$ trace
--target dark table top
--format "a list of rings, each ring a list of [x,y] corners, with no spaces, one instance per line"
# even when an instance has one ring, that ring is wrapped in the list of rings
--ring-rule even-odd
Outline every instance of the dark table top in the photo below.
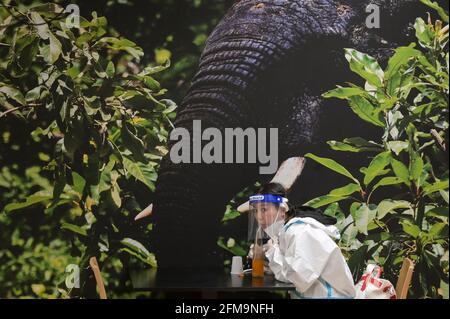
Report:
[[[251,273],[242,276],[236,275],[232,275],[223,269],[207,269],[197,268],[193,269],[185,268],[183,269],[151,269],[130,271],[130,274],[134,290],[143,291],[203,291],[207,290],[216,291],[274,291],[281,290],[286,291],[295,289],[294,285],[277,281],[272,275],[267,275],[262,278],[252,278]]]

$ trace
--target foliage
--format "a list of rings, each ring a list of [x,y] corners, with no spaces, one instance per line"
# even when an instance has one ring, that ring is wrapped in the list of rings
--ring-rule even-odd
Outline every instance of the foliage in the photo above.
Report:
[[[38,127],[49,125],[49,120],[29,114],[27,121],[14,117],[12,113],[0,118],[0,208],[2,212],[0,216],[0,273],[5,274],[0,285],[0,296],[39,296],[30,290],[30,282],[44,285],[47,296],[52,297],[61,296],[62,275],[68,262],[75,262],[71,255],[78,256],[83,246],[68,228],[78,230],[65,223],[66,230],[61,231],[61,221],[81,227],[85,223],[77,206],[66,204],[44,211],[46,202],[39,203],[5,214],[3,208],[10,203],[25,202],[29,196],[39,191],[53,192],[53,172],[50,166],[56,138],[47,138],[48,133]],[[128,1],[124,0],[74,1],[56,0],[52,2],[64,7],[70,4],[78,4],[83,17],[94,11],[100,12],[108,18],[108,24],[101,25],[107,36],[119,39],[121,35],[141,46],[147,54],[140,54],[139,59],[131,59],[124,53],[98,51],[101,57],[108,56],[108,61],[112,60],[116,68],[116,74],[137,73],[155,61],[162,65],[168,56],[172,62],[172,66],[164,71],[150,75],[156,80],[164,83],[169,90],[164,96],[179,101],[188,87],[188,81],[195,72],[197,61],[207,35],[233,1],[198,0],[174,1],[148,0]],[[151,189],[131,180],[124,185],[120,185],[122,194],[124,189],[135,197],[127,197],[127,210],[117,211],[118,227],[122,237],[137,239],[148,247],[145,241],[147,229],[140,223],[135,223],[132,218],[135,211],[151,202]],[[130,290],[130,283],[123,268],[139,258],[127,259],[127,252],[118,254],[116,259],[110,252],[108,262],[102,262],[106,255],[102,253],[101,265],[109,296],[136,296],[122,293]],[[64,267],[46,263],[44,254],[33,261],[33,265],[39,266],[35,272],[28,272],[18,276],[19,266],[13,271],[5,266],[14,259],[21,260],[41,242],[46,247],[54,240],[60,240],[66,243],[65,249],[60,252],[66,260]],[[21,12],[27,12],[30,7],[41,5],[40,0],[26,0],[18,2],[5,0],[0,8],[0,25],[2,25],[9,14],[3,5],[8,5]],[[5,44],[12,42],[12,29],[18,25],[10,25],[7,33],[0,27],[0,65],[6,65],[10,50]],[[37,81],[39,63],[35,62],[26,74],[20,78],[20,84]],[[48,278],[37,272],[43,269],[39,264],[45,264],[53,272],[59,275]],[[26,240],[33,238],[33,245],[16,245],[17,237]],[[145,174],[140,174],[138,164],[130,167],[140,179],[146,181]],[[2,67],[0,76],[1,82],[10,77],[8,70]],[[80,263],[80,257],[76,257],[75,263]],[[50,22],[51,31],[56,27]],[[43,14],[46,21],[50,16]],[[124,249],[131,249],[123,244]]]
[[[79,256],[80,268],[85,270],[89,256],[99,256],[104,263],[108,257],[129,253],[151,266],[156,266],[155,258],[140,242],[131,237],[136,235],[130,226],[133,217],[141,208],[132,191],[133,187],[146,188],[146,194],[153,192],[160,158],[168,151],[164,147],[176,104],[170,100],[161,97],[167,92],[153,76],[169,67],[169,60],[163,60],[161,65],[149,65],[140,69],[137,65],[144,53],[135,43],[125,38],[109,36],[106,19],[93,12],[91,21],[80,17],[80,28],[70,28],[64,9],[52,3],[25,8],[5,5],[0,11],[3,22],[0,35],[1,49],[0,101],[5,111],[0,114],[0,120],[15,118],[11,125],[17,125],[22,122],[31,123],[33,129],[30,133],[35,142],[48,145],[48,153],[41,153],[40,158],[47,162],[45,169],[50,182],[43,177],[38,177],[40,170],[33,172],[41,182],[33,185],[32,189],[23,189],[19,196],[10,195],[6,197],[14,200],[3,207],[3,212],[9,215],[39,205],[44,206],[46,215],[55,217],[60,214],[60,229],[71,233],[69,239],[73,244],[72,254]],[[12,170],[4,165],[2,169],[2,187],[15,191],[8,183],[7,174]],[[3,138],[9,138],[10,131],[4,131]]]
[[[74,1],[58,0],[62,4],[78,3],[83,13],[93,11],[100,12],[108,18],[109,23],[112,34],[118,33],[139,44],[146,53],[141,59],[141,63],[164,60],[164,56],[169,56],[172,63],[171,68],[162,73],[156,74],[155,78],[159,80],[169,89],[168,96],[175,101],[180,101],[184,96],[197,69],[198,58],[204,46],[207,37],[232,4],[234,0],[139,0],[104,0],[88,1],[78,0]]]
[[[325,213],[337,217],[342,236],[340,244],[348,259],[356,281],[369,261],[383,265],[387,277],[395,284],[403,258],[410,257],[416,264],[410,296],[418,298],[448,295],[448,203],[449,199],[448,160],[448,109],[449,79],[448,28],[439,19],[434,23],[418,18],[414,25],[419,47],[414,44],[397,48],[384,71],[373,57],[353,49],[345,49],[345,56],[350,65],[350,69],[365,80],[365,87],[351,84],[328,91],[323,97],[345,99],[351,108],[361,119],[382,129],[383,134],[379,141],[368,141],[361,137],[348,138],[343,141],[329,141],[330,148],[337,151],[370,154],[372,159],[368,167],[361,167],[358,174],[351,172],[334,160],[311,154],[308,157],[333,171],[348,178],[348,184],[332,190],[327,194],[311,200],[305,204],[315,207],[326,207]],[[438,10],[442,19],[448,24],[448,15],[434,3],[423,1]]]

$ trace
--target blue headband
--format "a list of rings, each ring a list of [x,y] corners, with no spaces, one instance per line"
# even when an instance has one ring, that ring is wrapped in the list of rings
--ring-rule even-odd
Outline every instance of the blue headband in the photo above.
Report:
[[[256,195],[250,196],[249,200],[250,204],[261,202],[277,203],[280,204],[288,200],[285,199],[285,198],[279,195],[265,194],[263,195]]]

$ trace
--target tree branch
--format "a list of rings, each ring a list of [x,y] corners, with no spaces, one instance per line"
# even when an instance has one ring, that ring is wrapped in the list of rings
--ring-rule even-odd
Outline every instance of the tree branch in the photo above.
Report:
[[[7,115],[7,114],[15,111],[21,108],[23,106],[18,106],[20,107],[11,108],[13,109],[8,109],[7,111],[0,113],[0,118],[2,118],[2,117]]]
[[[446,144],[444,140],[435,129],[431,129],[430,133],[431,133],[437,143],[441,149],[442,151],[446,152],[447,148]]]

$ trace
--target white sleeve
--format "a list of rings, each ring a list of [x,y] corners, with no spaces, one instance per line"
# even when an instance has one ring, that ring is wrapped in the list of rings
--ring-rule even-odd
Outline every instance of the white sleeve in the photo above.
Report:
[[[283,259],[281,265],[280,277],[283,277],[294,284],[299,292],[303,293],[310,288],[312,284],[318,280],[326,266],[329,262],[341,256],[340,249],[328,235],[322,231],[308,226],[309,225],[303,225],[298,227],[292,228],[287,237],[287,248]],[[278,259],[274,258],[274,261],[281,262],[281,258]]]
[[[283,266],[285,263],[284,257],[280,250],[278,243],[270,246],[270,248],[266,251],[265,255],[269,262],[269,267],[272,271],[273,272],[276,279],[283,282],[290,282],[284,275],[283,270]]]

